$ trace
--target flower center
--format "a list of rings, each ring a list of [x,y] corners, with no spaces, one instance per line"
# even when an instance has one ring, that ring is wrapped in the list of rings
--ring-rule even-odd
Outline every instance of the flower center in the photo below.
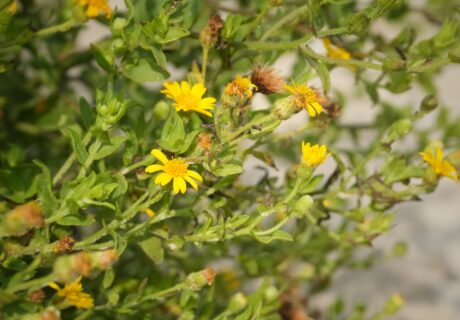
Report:
[[[180,159],[171,159],[164,167],[164,171],[168,174],[174,177],[182,177],[187,175],[188,168],[188,164],[185,163],[184,160]]]
[[[178,96],[176,101],[178,105],[180,105],[183,110],[185,111],[189,111],[197,108],[198,104],[199,106],[200,97],[195,96],[191,94],[184,94],[184,93],[179,96]]]
[[[305,88],[301,87],[303,88],[299,88],[298,93],[297,91],[296,97],[301,103],[305,104],[309,104],[317,101],[317,97],[315,92],[311,89],[306,87]]]

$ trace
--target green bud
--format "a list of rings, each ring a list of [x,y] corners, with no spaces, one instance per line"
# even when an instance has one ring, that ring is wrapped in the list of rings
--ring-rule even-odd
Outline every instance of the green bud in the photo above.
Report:
[[[421,106],[421,110],[426,113],[430,112],[436,109],[438,105],[438,101],[435,96],[431,94],[432,95],[427,95],[422,101]]]
[[[272,286],[271,286],[267,288],[264,293],[265,299],[269,302],[277,300],[277,299],[279,296],[279,291],[276,287]]]
[[[248,301],[245,295],[244,294],[240,292],[231,297],[231,298],[228,305],[228,310],[233,313],[236,313],[242,310],[247,306],[248,302]]]
[[[118,56],[119,56],[123,55],[126,51],[126,46],[124,42],[121,38],[115,38],[112,42],[112,49],[114,53]]]
[[[460,63],[460,47],[458,47],[452,50],[452,51],[448,53],[448,55],[452,62],[456,63]]]
[[[160,100],[153,108],[153,115],[155,119],[162,120],[166,120],[167,117],[171,108],[169,104],[164,101]]]
[[[406,66],[406,61],[398,58],[390,57],[389,58],[385,58],[383,62],[383,67],[384,71],[400,71],[405,70]]]
[[[360,12],[359,12],[351,16],[351,17],[348,21],[347,25],[350,32],[356,34],[361,34],[365,32],[368,28],[370,21],[368,17],[364,13]]]
[[[99,115],[103,116],[103,117],[107,115],[108,115],[109,111],[109,110],[106,104],[98,104],[97,106],[96,104],[96,109]]]
[[[409,133],[412,129],[412,121],[408,119],[401,119],[393,123],[387,131],[385,136],[382,141],[385,144],[390,144],[393,142],[402,138]]]
[[[306,214],[312,206],[314,202],[313,198],[309,195],[304,195],[298,199],[294,206],[294,212],[296,215],[297,216],[302,216]]]
[[[181,249],[185,243],[185,240],[181,237],[177,235],[174,235],[170,240],[169,238],[168,245],[169,249],[173,251]]]
[[[390,298],[385,305],[384,309],[384,313],[388,315],[392,315],[398,312],[405,303],[402,297],[398,294],[393,294]]]
[[[296,107],[291,98],[292,97],[284,97],[286,98],[279,99],[275,101],[274,105],[273,112],[279,120],[285,120],[289,119],[292,115],[300,111],[300,109]]]
[[[123,29],[128,25],[128,21],[127,20],[123,18],[118,17],[114,19],[111,26],[111,30],[114,37],[118,37],[122,35]]]

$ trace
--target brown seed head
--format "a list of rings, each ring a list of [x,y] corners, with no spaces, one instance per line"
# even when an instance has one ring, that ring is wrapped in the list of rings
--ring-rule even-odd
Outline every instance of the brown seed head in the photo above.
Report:
[[[200,41],[203,47],[208,48],[214,47],[217,43],[219,35],[220,30],[223,28],[224,24],[222,20],[219,15],[213,15],[208,21],[207,25],[203,28],[200,34]]]
[[[202,133],[199,134],[198,139],[198,146],[203,149],[208,151],[209,150],[211,149],[212,142],[210,134],[202,132]]]
[[[32,302],[39,303],[43,302],[46,297],[46,296],[43,290],[37,290],[32,292],[28,295],[27,299]]]
[[[73,265],[76,271],[80,274],[84,276],[88,276],[92,270],[92,266],[91,257],[89,253],[83,251],[73,255]]]
[[[57,253],[66,253],[71,252],[73,247],[75,243],[75,239],[69,236],[64,236],[63,238],[57,241],[55,245],[54,250]]]
[[[285,85],[285,81],[283,78],[274,68],[261,66],[256,64],[252,69],[251,78],[251,82],[257,87],[257,91],[261,93],[266,94],[278,93],[283,91]]]

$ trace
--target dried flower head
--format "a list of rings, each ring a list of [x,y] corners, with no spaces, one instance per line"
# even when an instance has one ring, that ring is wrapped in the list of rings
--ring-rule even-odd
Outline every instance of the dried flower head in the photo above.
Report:
[[[29,230],[43,226],[44,222],[44,218],[42,210],[39,204],[34,201],[32,201],[25,204],[18,206],[6,214],[4,222],[7,233],[13,235],[17,235],[17,236],[26,234]]]
[[[68,302],[74,306],[78,308],[85,309],[89,309],[93,307],[94,303],[92,297],[88,294],[83,292],[81,281],[82,277],[80,275],[73,283],[67,284],[61,289],[57,284],[53,282],[48,285],[57,291],[57,295],[64,298]]]
[[[204,47],[209,48],[214,47],[217,43],[219,35],[219,31],[224,27],[224,23],[219,15],[214,15],[208,20],[207,24],[202,30],[200,34],[200,41],[203,46]]]
[[[208,151],[209,150],[211,149],[212,143],[211,137],[210,134],[203,132],[199,134],[198,139],[198,146],[203,149]]]
[[[54,250],[57,253],[66,253],[71,252],[75,243],[75,239],[69,236],[64,236],[63,238],[57,241],[55,245]]]
[[[216,271],[214,269],[210,268],[207,268],[203,270],[202,273],[207,282],[208,285],[212,285],[214,282],[216,274]]]
[[[261,66],[256,64],[252,69],[251,76],[251,80],[253,84],[257,87],[257,92],[265,94],[269,94],[282,92],[284,88],[285,84],[285,80],[274,68]]]
[[[80,274],[85,276],[89,275],[92,269],[92,265],[91,258],[90,254],[84,251],[81,251],[71,257],[73,257],[72,264],[75,270]]]
[[[46,297],[45,293],[43,290],[39,289],[39,290],[34,291],[29,294],[27,298],[27,300],[28,300],[35,303],[39,303],[43,302]]]
[[[144,171],[148,173],[154,173],[158,171],[164,171],[155,178],[154,183],[159,185],[164,186],[173,181],[173,190],[175,194],[180,193],[186,193],[186,181],[197,191],[198,186],[195,180],[202,182],[203,180],[201,176],[197,172],[188,169],[188,164],[182,159],[178,158],[169,160],[161,150],[157,149],[152,149],[151,154],[163,164],[155,164],[148,166]]]

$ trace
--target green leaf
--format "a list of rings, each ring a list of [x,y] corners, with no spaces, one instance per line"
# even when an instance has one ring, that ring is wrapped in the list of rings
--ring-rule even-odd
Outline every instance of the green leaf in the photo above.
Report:
[[[99,66],[105,70],[109,72],[112,68],[113,63],[114,65],[114,59],[111,52],[111,48],[109,46],[105,45],[99,45],[91,44],[91,48],[95,59]]]
[[[103,279],[103,288],[106,289],[110,287],[113,282],[114,278],[115,278],[115,274],[112,268],[110,268],[105,271]]]
[[[56,221],[57,224],[67,226],[83,226],[93,224],[95,221],[94,217],[90,215],[72,214],[70,214]]]
[[[82,121],[86,129],[89,129],[94,123],[96,118],[95,114],[93,110],[87,101],[84,97],[80,97],[80,104],[79,102],[80,107],[80,111],[82,119]]]
[[[242,167],[242,166],[235,164],[225,164],[225,165],[221,167],[216,169],[214,172],[215,175],[219,177],[224,177],[228,176],[242,173],[244,171]]]
[[[162,38],[156,37],[156,41],[161,44],[164,44],[175,41],[183,37],[185,37],[189,35],[191,33],[187,30],[179,27],[170,27],[167,32],[165,36]]]
[[[37,193],[37,188],[40,178],[37,167],[34,165],[21,165],[13,168],[4,169],[0,169],[0,195],[8,199],[17,203],[22,203],[33,196]]]
[[[168,72],[160,67],[149,60],[144,58],[140,58],[137,63],[133,64],[125,63],[122,68],[122,73],[127,77],[134,81],[139,83],[154,82],[162,81],[170,76]]]
[[[164,257],[164,250],[162,246],[162,243],[160,239],[156,237],[154,237],[138,242],[142,249],[146,254],[154,263],[158,264],[162,262]]]
[[[37,160],[32,161],[41,169],[42,173],[39,180],[38,187],[38,198],[41,202],[41,206],[46,217],[49,217],[58,207],[58,201],[54,195],[52,188],[52,182],[51,175],[48,168],[41,162]]]
[[[293,241],[293,240],[292,236],[288,233],[282,230],[276,230],[276,231],[269,235],[257,235],[257,232],[253,231],[253,235],[256,239],[257,240],[262,243],[267,244],[275,240],[289,241]]]
[[[322,83],[323,90],[326,94],[330,89],[330,84],[331,86],[329,71],[326,64],[316,62],[316,61],[308,57],[306,57],[306,58],[309,63],[315,70],[319,77]]]
[[[80,164],[84,165],[88,157],[88,153],[82,140],[81,133],[81,132],[78,127],[74,126],[68,126],[67,131],[70,137],[72,146],[77,158],[77,159],[80,163]]]
[[[187,151],[193,143],[194,142],[196,137],[200,132],[198,129],[187,134],[178,153],[181,154],[187,152]]]
[[[176,111],[171,109],[168,117],[163,127],[159,144],[163,149],[173,152],[178,152],[182,147],[184,143],[185,137],[185,131],[183,122]]]

